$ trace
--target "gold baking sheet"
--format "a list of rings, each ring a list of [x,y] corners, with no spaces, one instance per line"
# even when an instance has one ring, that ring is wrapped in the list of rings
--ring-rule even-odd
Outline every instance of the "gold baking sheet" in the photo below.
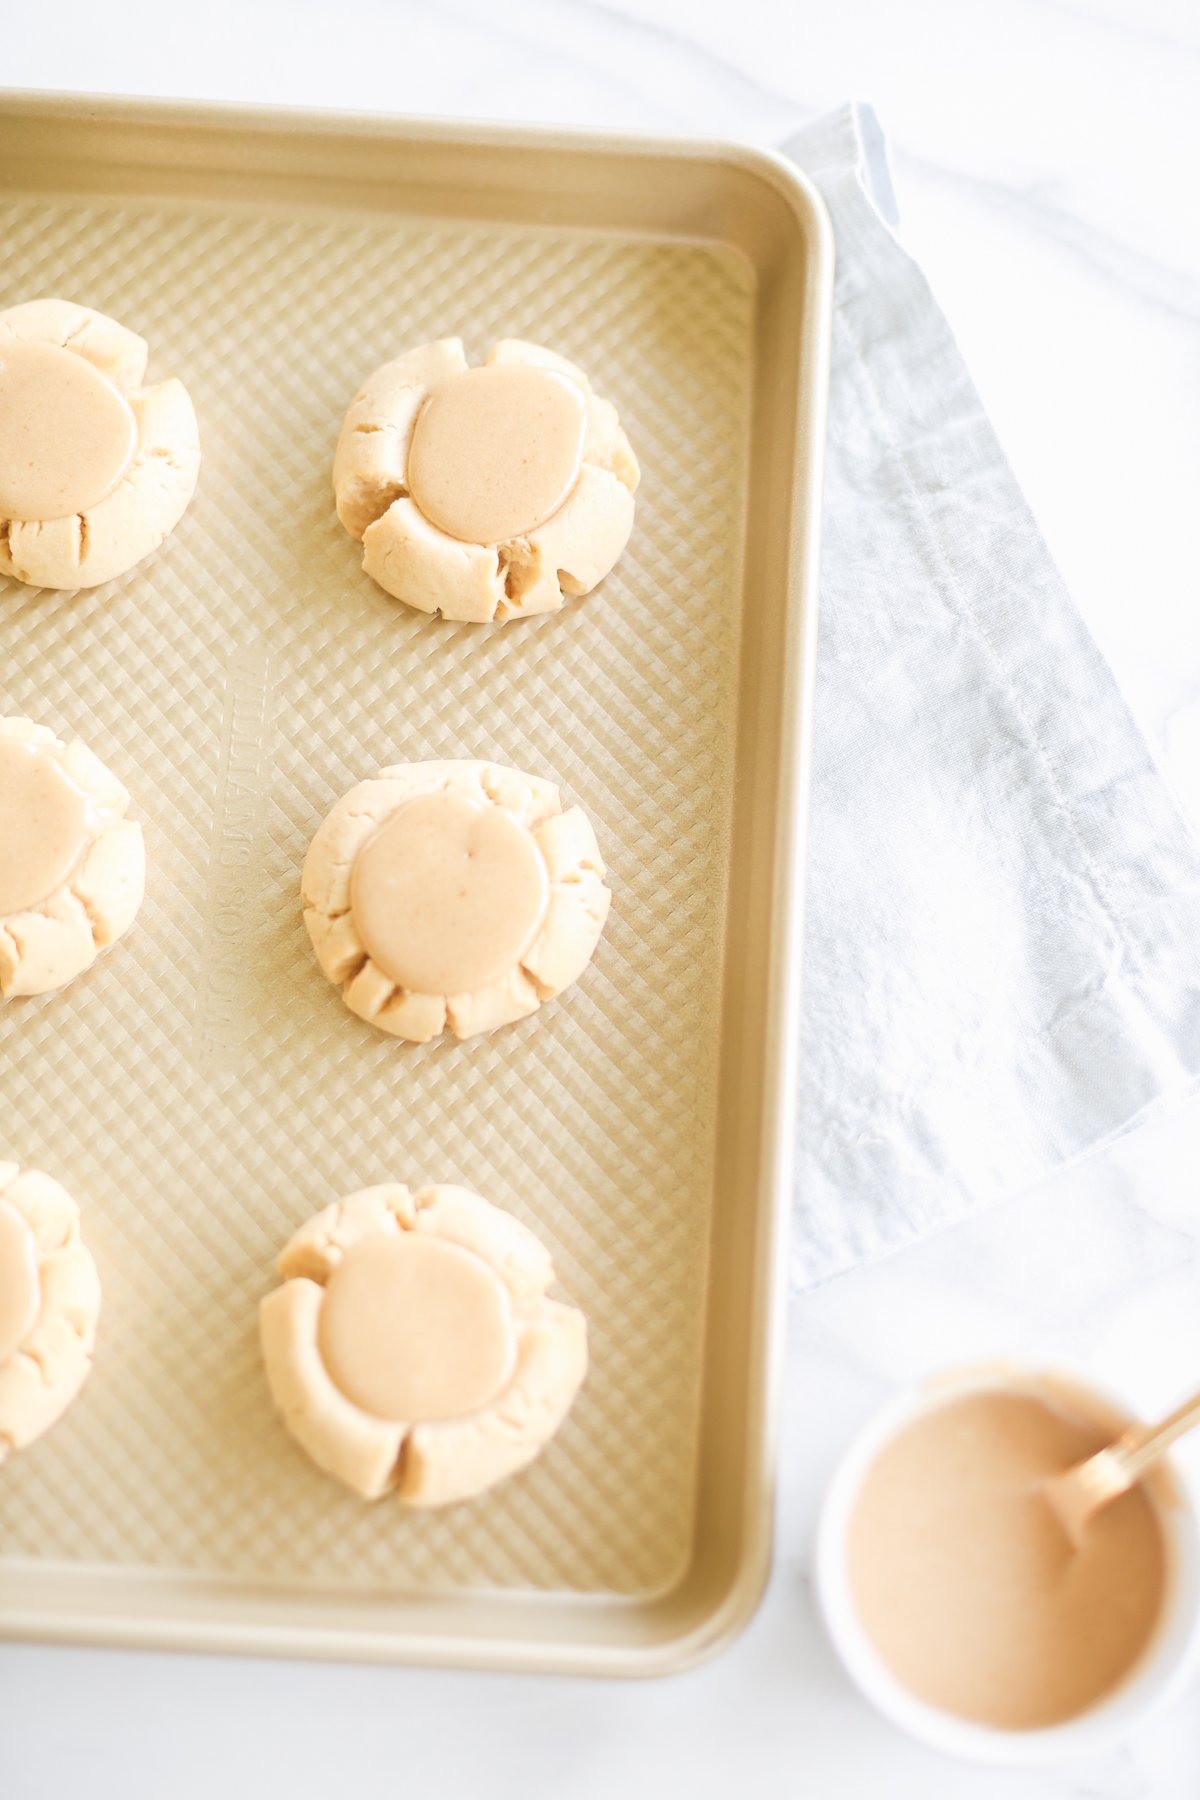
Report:
[[[727,1636],[752,1608],[766,1568],[795,992],[796,870],[811,652],[816,485],[830,256],[819,208],[780,165],[739,151],[198,109],[10,99],[0,110],[0,305],[56,293],[111,312],[150,340],[150,379],[180,375],[197,404],[204,456],[197,499],[165,547],[118,582],[77,596],[0,583],[0,706],[86,740],[129,787],[148,842],[148,898],[131,934],[67,990],[0,1011],[0,1155],[53,1172],[79,1199],[105,1290],[94,1376],[62,1424],[0,1472],[0,1629],[33,1636],[626,1671],[674,1666]],[[258,1360],[255,1309],[295,1224],[345,1191],[385,1179],[462,1182],[514,1211],[551,1247],[562,1289],[588,1313],[593,1371],[561,1437],[533,1468],[476,1503],[425,1516],[360,1503],[310,1466],[274,1417]],[[406,345],[453,332],[477,358],[501,335],[543,341],[581,363],[619,411],[644,468],[632,543],[601,590],[550,618],[491,628],[424,619],[376,590],[333,514],[328,470],[341,415],[364,374]],[[522,1024],[464,1044],[404,1047],[352,1019],[315,967],[298,909],[299,864],[333,799],[386,762],[452,756],[491,758],[552,778],[595,822],[615,897],[606,937],[581,984]]]

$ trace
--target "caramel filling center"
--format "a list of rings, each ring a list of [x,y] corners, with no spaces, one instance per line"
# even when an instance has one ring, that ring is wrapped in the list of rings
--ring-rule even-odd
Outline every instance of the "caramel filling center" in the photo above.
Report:
[[[328,1280],[319,1313],[318,1348],[331,1379],[347,1399],[375,1417],[408,1423],[455,1418],[476,1412],[498,1394],[511,1376],[516,1354],[510,1297],[496,1273],[474,1253],[424,1233],[404,1230],[395,1237],[376,1237],[352,1247]]]
[[[587,419],[586,397],[576,382],[551,370],[532,366],[499,364],[469,370],[450,378],[431,393],[418,416],[409,451],[407,474],[410,493],[419,510],[436,526],[461,541],[489,546],[527,535],[553,515],[565,501],[579,477]]]
[[[137,425],[129,403],[98,369],[76,353],[53,345],[28,341],[0,342],[0,518],[44,522],[87,512],[114,489],[129,465],[136,447]]]
[[[69,780],[54,750],[12,738],[0,738],[0,919],[24,911],[47,899],[71,872],[89,842],[87,796]]]
[[[476,804],[453,793],[440,792],[408,800],[377,828],[358,853],[351,876],[351,907],[360,939],[372,961],[404,990],[447,997],[474,992],[501,978],[518,965],[540,925],[548,899],[548,877],[544,859],[531,833],[501,807]]]
[[[35,1239],[24,1217],[10,1204],[0,1200],[0,1369],[21,1345],[36,1321],[40,1305],[40,1290]]]

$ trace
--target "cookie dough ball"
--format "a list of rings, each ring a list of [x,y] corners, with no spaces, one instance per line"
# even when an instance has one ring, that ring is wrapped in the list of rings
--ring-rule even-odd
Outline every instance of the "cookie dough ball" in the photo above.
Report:
[[[557,611],[566,597],[587,594],[609,573],[630,538],[639,468],[613,405],[595,394],[584,372],[550,350],[513,338],[496,343],[482,367],[469,368],[459,338],[422,345],[377,370],[353,401],[341,431],[333,468],[337,512],[348,533],[363,543],[363,568],[384,590],[419,610],[463,621],[501,621]]]
[[[141,826],[125,817],[130,796],[107,768],[80,742],[63,743],[48,729],[23,718],[0,718],[0,997],[40,994],[63,986],[91,965],[99,953],[129,929],[143,899],[145,866]]]
[[[63,299],[34,300],[0,312],[0,572],[36,587],[77,590],[95,587],[127,571],[153,551],[176,525],[194,493],[200,457],[196,417],[187,391],[177,379],[143,386],[148,350],[144,340],[103,314]]]
[[[278,1261],[285,1282],[261,1303],[261,1343],[271,1392],[289,1430],[318,1465],[370,1500],[392,1491],[409,1508],[438,1507],[476,1495],[533,1461],[565,1420],[587,1370],[586,1321],[579,1309],[545,1297],[554,1275],[549,1255],[536,1237],[507,1212],[461,1187],[385,1185],[365,1189],[327,1208],[294,1234]]]
[[[12,1451],[20,1451],[54,1425],[81,1389],[90,1369],[101,1297],[94,1259],[81,1242],[78,1207],[58,1182],[35,1170],[20,1173],[15,1163],[0,1163],[0,1465]]]
[[[460,1039],[524,1018],[580,977],[599,942],[611,898],[593,828],[578,806],[563,811],[553,784],[499,765],[472,761],[442,761],[385,767],[376,778],[359,783],[336,804],[315,835],[305,860],[302,889],[305,920],[320,966],[352,1012],[382,1030],[413,1042],[426,1042],[448,1028]]]

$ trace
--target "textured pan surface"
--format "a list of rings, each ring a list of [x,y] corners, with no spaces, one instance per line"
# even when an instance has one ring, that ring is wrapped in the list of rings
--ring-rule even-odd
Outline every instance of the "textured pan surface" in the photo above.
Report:
[[[713,1186],[724,891],[728,877],[753,317],[750,267],[724,249],[305,208],[301,192],[262,204],[0,196],[0,304],[56,293],[108,310],[150,339],[150,374],[180,374],[196,401],[205,453],[197,499],[167,546],[119,582],[76,598],[0,584],[0,706],[86,740],[129,786],[148,841],[149,897],[130,937],[64,993],[0,1011],[1,1154],[50,1170],[77,1194],[106,1298],[93,1379],[63,1424],[0,1476],[0,1547],[10,1557],[415,1590],[447,1586],[647,1594],[679,1577],[691,1549],[708,1233]],[[279,1247],[298,1221],[344,1191],[387,1178],[464,1182],[513,1210],[548,1241],[565,1291],[591,1319],[592,1376],[561,1438],[536,1467],[478,1504],[423,1518],[358,1503],[309,1466],[275,1420],[258,1362],[255,1313]],[[501,334],[541,340],[578,360],[618,407],[645,470],[630,551],[600,591],[556,616],[500,628],[445,625],[393,604],[367,581],[333,514],[328,470],[340,417],[362,376],[402,346],[457,332],[477,357]],[[533,1019],[482,1041],[406,1049],[354,1021],[315,969],[296,904],[299,865],[314,826],[345,787],[389,761],[459,755],[500,759],[554,779],[595,821],[615,892],[611,924],[582,983]]]

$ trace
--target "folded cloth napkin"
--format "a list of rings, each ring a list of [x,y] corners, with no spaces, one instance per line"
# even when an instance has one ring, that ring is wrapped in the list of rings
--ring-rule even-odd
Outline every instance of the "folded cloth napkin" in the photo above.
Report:
[[[833,220],[837,253],[817,695],[794,1276],[801,1285],[881,1254],[1031,1184],[1136,1122],[1156,1102],[1192,1089],[1200,1067],[1200,851],[1048,554],[924,276],[900,243],[883,136],[870,109],[851,106],[800,131],[784,149],[818,184]]]

